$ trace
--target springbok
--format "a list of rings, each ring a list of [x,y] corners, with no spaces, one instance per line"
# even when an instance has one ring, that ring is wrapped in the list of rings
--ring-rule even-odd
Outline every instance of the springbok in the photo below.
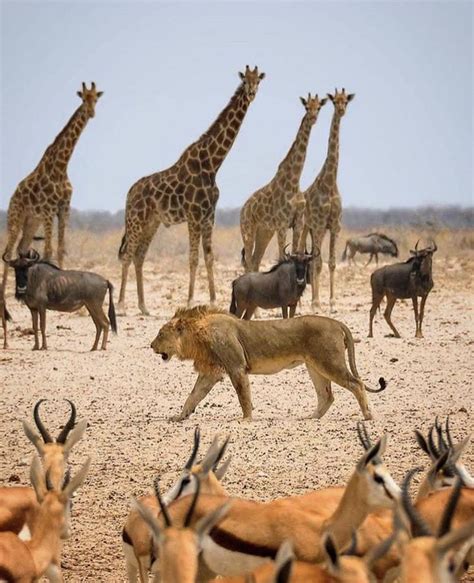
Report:
[[[44,575],[48,576],[50,581],[58,582],[62,580],[59,564],[61,549],[61,540],[68,529],[70,499],[74,491],[81,486],[84,481],[90,465],[90,457],[76,475],[59,490],[54,489],[42,467],[39,458],[35,455],[30,469],[31,481],[35,491],[39,505],[36,526],[31,541],[22,541],[14,532],[0,532],[0,579],[17,583],[32,583],[39,580]]]
[[[341,499],[332,516],[325,518],[300,509],[290,501],[281,499],[264,503],[235,498],[231,509],[220,525],[212,530],[202,541],[203,557],[208,568],[216,574],[228,576],[241,575],[253,570],[266,560],[275,558],[279,546],[287,539],[292,540],[296,557],[300,560],[311,562],[323,560],[322,538],[324,533],[330,533],[338,548],[342,548],[351,541],[352,532],[360,526],[370,512],[381,507],[392,507],[399,494],[399,489],[381,462],[381,458],[386,447],[387,438],[385,434],[358,462]],[[225,496],[202,495],[197,502],[193,515],[193,522],[198,520],[225,502]],[[173,521],[181,521],[188,511],[190,502],[188,497],[179,499],[170,504],[168,511]]]
[[[200,494],[200,479],[194,476],[196,487],[193,497],[189,496],[192,500],[181,526],[177,526],[177,522],[173,523],[161,495],[159,487],[158,480],[155,480],[155,492],[164,522],[164,527],[160,524],[154,512],[148,507],[136,501],[135,508],[152,532],[154,544],[157,548],[156,553],[160,558],[160,575],[154,580],[163,583],[195,583],[198,575],[199,561],[199,553],[203,539],[226,515],[233,502],[228,500],[223,504],[202,516],[197,521],[193,521],[195,508]]]
[[[403,483],[401,500],[403,509],[408,519],[412,538],[405,535],[400,542],[402,549],[402,559],[400,567],[400,583],[451,583],[457,580],[454,574],[458,567],[453,561],[452,555],[456,547],[463,544],[474,536],[474,519],[467,522],[459,528],[451,529],[452,524],[461,492],[462,483],[459,478],[451,490],[444,506],[439,528],[436,535],[431,530],[410,500],[408,491],[412,477],[419,470],[418,468],[408,473]],[[401,525],[404,521],[399,521]]]
[[[229,457],[218,467],[225,453],[229,440],[228,436],[221,446],[218,437],[216,436],[201,462],[196,464],[200,440],[200,432],[198,426],[195,431],[193,448],[190,456],[174,486],[164,495],[164,503],[168,504],[175,499],[192,494],[197,486],[193,476],[199,479],[201,491],[208,494],[226,495],[226,491],[220,483],[228,468],[231,458]],[[159,568],[158,557],[153,552],[153,545],[152,536],[149,528],[136,507],[131,508],[122,532],[122,544],[126,561],[126,566],[129,583],[136,583],[138,574],[141,582],[148,581],[148,572],[157,573]],[[155,493],[139,498],[139,502],[157,516],[160,509]]]
[[[46,399],[41,399],[35,405],[33,414],[38,433],[27,421],[23,421],[23,426],[26,436],[35,446],[42,459],[44,469],[53,488],[59,491],[62,487],[66,472],[68,456],[72,448],[82,437],[87,426],[87,420],[82,420],[75,427],[76,409],[72,401],[66,399],[71,408],[71,414],[55,442],[42,422],[39,414],[40,406]],[[29,539],[33,533],[39,508],[36,495],[33,489],[29,487],[5,487],[0,489],[0,532],[8,530],[20,534],[21,538]],[[66,538],[70,537],[68,532]]]

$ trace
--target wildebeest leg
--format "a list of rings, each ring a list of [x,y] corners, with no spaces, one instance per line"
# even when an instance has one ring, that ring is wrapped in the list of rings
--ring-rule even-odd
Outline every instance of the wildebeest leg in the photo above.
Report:
[[[100,336],[103,329],[103,324],[102,319],[96,305],[92,304],[87,304],[86,307],[95,325],[96,329],[96,334],[93,346],[90,351],[96,351],[98,347]]]
[[[106,350],[106,346],[108,337],[109,329],[109,323],[108,319],[103,310],[102,304],[98,303],[99,304],[91,304],[87,306],[89,312],[95,323],[97,332],[95,342],[92,350],[96,350],[98,347],[98,342],[100,338],[100,333],[103,332],[101,350]]]
[[[317,397],[317,408],[314,413],[309,417],[320,419],[327,411],[333,402],[334,398],[331,387],[331,382],[320,374],[310,363],[306,363],[307,369],[316,391]]]
[[[240,303],[236,302],[236,310],[234,315],[238,318],[240,319],[245,309],[242,305],[242,303]]]
[[[421,300],[420,307],[418,330],[417,337],[423,338],[422,328],[422,324],[423,322],[425,305],[428,295],[424,295]]]
[[[378,259],[378,254],[376,251],[375,254],[376,266],[378,267],[379,260]]]
[[[412,301],[414,312],[416,327],[416,331],[415,336],[420,338],[419,333],[419,321],[418,302],[418,298],[416,295],[412,297]]]
[[[371,251],[369,259],[365,265],[366,268],[371,262],[374,256],[374,252],[373,254]]]
[[[391,314],[397,298],[392,295],[387,293],[386,297],[387,299],[387,303],[386,308],[384,313],[384,317],[386,321],[392,330],[396,338],[400,338],[400,335],[397,330],[393,324],[391,320]]]
[[[31,309],[32,321],[33,328],[34,334],[34,340],[35,338],[33,350],[39,350],[39,337],[38,316],[38,312],[35,308],[35,310]]]
[[[288,317],[288,306],[282,306],[282,313],[283,319],[287,319]]]
[[[198,404],[202,401],[213,387],[222,377],[221,375],[209,375],[199,374],[192,391],[188,397],[180,414],[169,419],[172,421],[179,421],[187,418],[192,413],[193,413]]]
[[[258,271],[262,260],[266,250],[272,238],[274,231],[265,229],[261,227],[257,229],[255,247],[253,256],[252,267],[252,271]]]
[[[153,238],[160,223],[149,228],[140,241],[136,249],[133,259],[135,267],[136,275],[138,299],[138,305],[140,310],[143,315],[149,315],[149,312],[146,307],[144,297],[143,274],[143,266],[146,254]]]
[[[246,308],[243,318],[245,320],[250,320],[255,312],[256,311],[256,307],[255,305],[251,305]]]
[[[47,350],[46,329],[46,309],[44,308],[39,310],[40,325],[42,338],[42,345],[41,349],[43,350]]]
[[[347,368],[345,360],[345,349],[342,344],[339,357],[329,358],[323,361],[313,362],[311,364],[321,376],[347,389],[354,394],[358,402],[364,417],[367,421],[373,418],[369,408],[364,383],[353,375]]]
[[[289,317],[292,318],[294,317],[296,310],[297,305],[295,304],[294,304],[290,306]]]
[[[229,372],[230,379],[236,391],[243,414],[244,420],[252,420],[252,413],[253,405],[252,407],[250,388],[248,376],[244,370],[240,369],[236,371]]]
[[[212,238],[214,220],[210,220],[202,226],[202,244],[205,264],[207,272],[211,307],[215,305],[216,301],[216,297],[214,277],[213,267],[214,257],[213,255]]]

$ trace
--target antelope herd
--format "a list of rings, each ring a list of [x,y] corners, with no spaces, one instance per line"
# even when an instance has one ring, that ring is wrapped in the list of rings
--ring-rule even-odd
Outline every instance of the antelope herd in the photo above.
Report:
[[[436,420],[426,436],[415,430],[416,440],[422,451],[429,456],[431,465],[419,484],[416,499],[412,501],[410,489],[412,478],[421,468],[409,468],[401,488],[397,485],[383,459],[388,445],[387,433],[373,443],[363,422],[357,423],[357,435],[363,450],[346,485],[311,491],[302,495],[257,502],[227,491],[221,482],[231,461],[230,457],[224,458],[231,437],[222,440],[217,435],[199,463],[200,429],[195,429],[192,451],[177,480],[165,494],[161,492],[159,477],[151,477],[153,493],[133,500],[122,530],[122,544],[129,583],[147,582],[151,574],[155,583],[190,583],[210,581],[218,583],[372,583],[376,581],[408,583],[448,583],[457,580],[474,560],[474,479],[460,459],[469,439],[453,444],[448,418],[444,427]],[[67,462],[70,450],[83,436],[87,426],[86,419],[76,423],[76,408],[70,400],[71,415],[55,441],[39,417],[43,399],[36,403],[33,413],[36,429],[24,420],[23,430],[40,455],[33,457],[30,474],[33,487],[0,487],[0,581],[25,583],[39,580],[43,575],[53,582],[61,581],[62,540],[70,538],[74,525],[70,513],[71,497],[86,479],[90,463],[89,457],[72,479]]]

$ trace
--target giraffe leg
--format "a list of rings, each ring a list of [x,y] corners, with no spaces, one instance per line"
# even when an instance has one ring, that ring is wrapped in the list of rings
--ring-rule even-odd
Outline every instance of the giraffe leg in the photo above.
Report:
[[[261,228],[257,229],[255,248],[253,256],[253,271],[258,271],[262,260],[266,250],[268,246],[274,233],[273,231]]]
[[[150,227],[140,241],[135,251],[133,259],[135,267],[137,285],[138,301],[138,307],[143,315],[150,315],[148,309],[146,308],[144,296],[143,275],[143,265],[146,254],[159,225],[159,222],[156,226]]]
[[[286,242],[287,229],[286,228],[282,228],[277,231],[277,236],[279,252],[279,260],[282,260],[284,257]]]
[[[18,252],[24,253],[29,249],[31,244],[40,224],[40,221],[30,216],[25,218],[23,226],[22,235],[18,245]]]
[[[303,241],[305,241],[307,237],[303,238],[304,234],[304,213],[301,211],[297,212],[293,226],[292,245],[292,253],[303,253],[304,251]]]
[[[312,245],[313,257],[316,249],[320,251],[317,257],[314,257],[312,264],[312,302],[311,306],[313,312],[320,310],[319,287],[319,280],[322,269],[322,264],[321,249],[324,233],[321,234],[317,233],[313,230],[311,234],[312,240]]]
[[[44,245],[44,249],[43,258],[47,260],[51,259],[53,253],[52,244],[53,226],[53,222],[54,216],[47,216],[43,218],[44,232],[45,241]]]
[[[335,285],[334,277],[335,279],[336,257],[335,250],[337,238],[337,233],[331,230],[330,235],[329,262],[328,263],[329,267],[330,285],[330,312],[332,313],[336,312],[335,291]]]
[[[213,263],[214,261],[212,239],[213,227],[213,221],[204,225],[202,231],[202,244],[209,285],[210,305],[214,308],[216,301],[216,296],[214,278]]]
[[[3,254],[6,260],[12,259],[11,255],[14,247],[18,238],[20,232],[21,226],[20,218],[15,216],[12,217],[9,210],[8,221],[8,235],[7,244],[4,250]],[[5,262],[4,267],[2,283],[2,293],[3,297],[5,296],[8,274],[9,265]]]
[[[125,300],[126,286],[128,277],[128,273],[131,262],[131,259],[127,258],[122,259],[122,272],[120,292],[119,297],[119,301],[117,305],[117,315],[124,316],[126,315],[125,304]]]
[[[243,253],[244,251],[243,264],[246,272],[252,271],[254,246],[255,244],[256,232],[253,226],[241,225],[241,230],[242,238],[244,246]]]
[[[199,258],[199,244],[201,236],[199,225],[190,223],[188,223],[189,245],[189,254],[190,276],[188,294],[188,307],[192,307],[194,302],[194,294],[196,274]]]
[[[62,267],[63,265],[64,257],[66,253],[65,246],[65,231],[68,223],[69,217],[69,208],[63,207],[59,210],[58,217],[58,250],[57,254],[59,266]]]

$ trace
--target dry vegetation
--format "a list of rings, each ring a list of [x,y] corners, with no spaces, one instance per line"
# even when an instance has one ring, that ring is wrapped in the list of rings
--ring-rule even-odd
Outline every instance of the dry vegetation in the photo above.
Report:
[[[153,317],[138,316],[133,272],[128,285],[128,316],[119,319],[119,335],[111,338],[107,353],[88,353],[93,336],[93,325],[88,317],[48,312],[49,352],[31,352],[30,319],[28,310],[13,299],[11,279],[6,300],[14,318],[9,351],[0,352],[0,411],[0,483],[27,483],[32,449],[21,431],[21,419],[31,415],[33,405],[40,397],[50,397],[43,414],[49,426],[57,431],[69,412],[63,397],[74,399],[80,416],[90,420],[86,437],[72,452],[73,469],[77,469],[88,454],[94,457],[89,478],[74,501],[73,536],[64,549],[65,580],[69,582],[120,582],[126,580],[119,535],[132,497],[148,491],[157,472],[162,476],[163,487],[170,484],[189,452],[195,424],[200,424],[205,448],[216,432],[230,433],[233,459],[225,486],[234,494],[263,500],[345,482],[361,452],[353,431],[360,414],[356,401],[344,389],[336,388],[334,406],[321,421],[300,419],[315,407],[314,391],[305,370],[300,368],[271,377],[251,378],[256,410],[253,424],[242,424],[237,400],[229,382],[220,383],[187,422],[171,424],[167,417],[178,412],[196,377],[190,363],[164,363],[148,348],[159,327],[186,299],[188,277],[187,264],[187,236],[185,227],[162,229],[153,244],[145,266],[146,295]],[[411,302],[398,303],[393,317],[404,338],[387,338],[388,328],[380,316],[376,319],[373,339],[366,339],[370,301],[369,268],[363,268],[366,258],[359,258],[359,267],[337,266],[338,318],[349,324],[357,341],[356,354],[361,376],[373,386],[381,374],[390,382],[385,393],[369,396],[376,419],[368,424],[374,437],[388,431],[390,438],[386,463],[398,481],[414,465],[428,466],[413,438],[413,428],[426,429],[436,416],[450,414],[454,433],[460,439],[473,428],[472,396],[472,329],[473,233],[468,231],[428,230],[420,232],[391,228],[384,231],[399,241],[402,259],[420,236],[425,240],[434,236],[439,247],[434,266],[435,288],[428,299],[423,340],[415,340]],[[121,267],[116,258],[121,232],[105,232],[102,236],[75,230],[69,236],[67,266],[93,270],[109,277],[115,286],[117,300]],[[237,228],[215,229],[216,279],[220,306],[228,307],[231,281],[240,271],[240,236]],[[197,300],[207,301],[205,270],[201,263],[198,277]],[[326,266],[322,278],[322,301],[327,308],[328,280]],[[472,445],[464,458],[467,465],[474,468],[474,450]],[[354,233],[342,232],[337,250],[340,258],[346,237]],[[309,312],[310,291],[305,292],[302,311]],[[274,246],[267,255],[266,266],[276,257]]]

